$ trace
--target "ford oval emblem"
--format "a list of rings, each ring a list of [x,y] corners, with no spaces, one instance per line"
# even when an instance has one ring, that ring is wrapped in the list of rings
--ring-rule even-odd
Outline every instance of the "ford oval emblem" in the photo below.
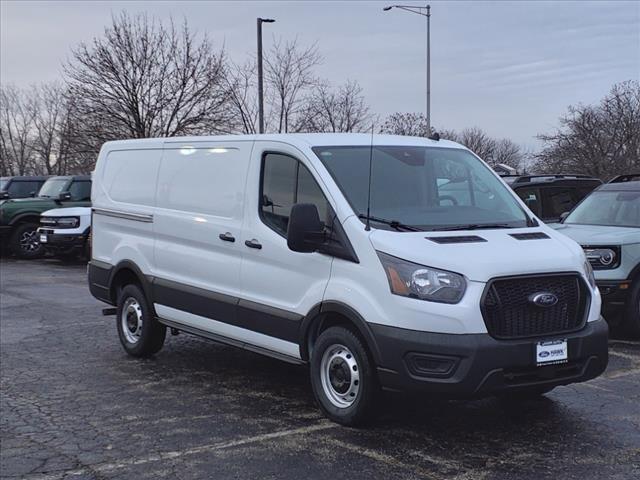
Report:
[[[555,294],[547,292],[540,292],[530,295],[528,299],[529,302],[536,306],[545,308],[553,306],[557,304],[558,298]]]

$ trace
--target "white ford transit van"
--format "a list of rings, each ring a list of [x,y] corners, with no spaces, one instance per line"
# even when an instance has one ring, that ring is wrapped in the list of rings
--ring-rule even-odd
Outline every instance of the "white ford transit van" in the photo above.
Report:
[[[409,137],[358,134],[271,135],[151,139],[109,142],[102,147],[93,177],[93,250],[89,270],[89,286],[93,296],[115,307],[118,334],[125,351],[134,356],[153,355],[162,348],[167,327],[224,342],[292,362],[309,364],[314,394],[322,411],[334,421],[354,426],[369,417],[379,387],[395,390],[415,390],[448,397],[477,397],[492,394],[537,395],[561,385],[588,380],[602,374],[608,362],[608,328],[600,315],[601,299],[584,252],[576,243],[542,224],[486,164],[466,148],[451,142]]]

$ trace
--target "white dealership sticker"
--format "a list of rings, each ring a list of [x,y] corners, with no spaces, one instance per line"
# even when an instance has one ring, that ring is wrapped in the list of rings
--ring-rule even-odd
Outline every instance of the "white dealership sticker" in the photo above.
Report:
[[[41,234],[40,237],[40,243],[47,243],[47,235],[45,234]]]
[[[567,339],[559,340],[538,342],[536,348],[536,361],[537,365],[542,365],[556,363],[566,363],[568,360],[568,350]]]

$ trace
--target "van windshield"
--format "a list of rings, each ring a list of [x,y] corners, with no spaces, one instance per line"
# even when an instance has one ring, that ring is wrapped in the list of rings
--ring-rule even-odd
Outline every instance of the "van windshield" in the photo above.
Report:
[[[405,230],[461,230],[483,228],[511,228],[527,226],[532,222],[505,185],[476,157],[467,150],[436,147],[404,146],[378,146],[373,148],[371,176],[371,191],[370,218],[380,228],[400,230],[399,225]],[[316,147],[312,149],[328,170],[357,215],[364,221],[367,211],[370,146],[337,146],[333,147]]]

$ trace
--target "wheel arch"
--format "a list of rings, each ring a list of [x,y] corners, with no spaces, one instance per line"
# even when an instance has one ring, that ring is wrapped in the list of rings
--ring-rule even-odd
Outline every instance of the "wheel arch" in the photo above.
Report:
[[[133,261],[127,260],[123,260],[116,265],[113,269],[110,276],[108,285],[110,297],[114,304],[116,304],[119,289],[124,285],[131,283],[140,285],[149,302],[153,304],[152,289],[152,283],[153,279],[145,275],[142,271]]]
[[[38,224],[40,223],[40,213],[36,212],[25,212],[15,216],[9,223],[9,225],[14,227],[18,225],[23,223],[27,223],[27,221],[32,221]]]
[[[380,352],[374,334],[365,319],[353,308],[341,302],[327,301],[318,304],[312,308],[302,321],[300,338],[299,342],[300,348],[300,353],[303,360],[309,361],[311,352],[314,344],[318,337],[325,329],[335,325],[343,325],[351,328],[362,338],[375,364],[380,366]]]
[[[628,279],[632,281],[632,282],[639,281],[640,281],[640,263],[638,263],[631,271],[628,277]]]

